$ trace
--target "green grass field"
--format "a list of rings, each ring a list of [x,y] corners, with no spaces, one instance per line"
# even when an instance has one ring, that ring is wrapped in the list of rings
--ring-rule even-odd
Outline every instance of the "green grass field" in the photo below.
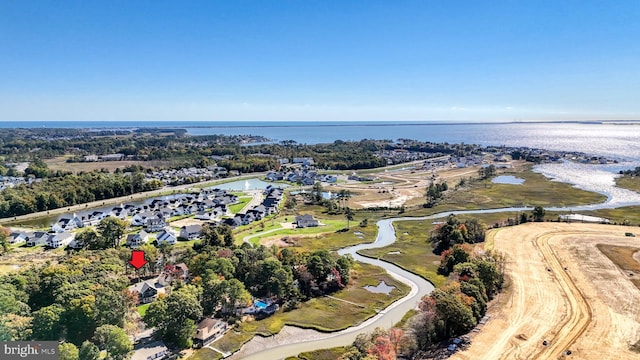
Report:
[[[240,196],[242,197],[238,197],[238,203],[230,205],[229,207],[229,211],[234,214],[236,214],[246,206],[246,204],[250,202],[252,198],[251,196]]]
[[[616,185],[619,187],[628,189],[640,193],[640,177],[634,177],[626,175],[616,179]]]
[[[341,330],[362,322],[375,315],[377,310],[385,308],[394,301],[403,297],[409,292],[409,287],[391,277],[381,268],[366,264],[356,263],[352,274],[352,278],[348,287],[331,295],[336,298],[362,305],[362,307],[350,304],[346,302],[326,297],[315,298],[299,305],[297,309],[287,312],[280,311],[271,317],[262,320],[244,322],[234,331],[230,331],[221,339],[216,342],[216,347],[224,351],[233,352],[240,348],[243,343],[251,339],[254,335],[259,334],[266,336],[279,332],[284,325],[294,325],[305,328],[311,328],[327,332]],[[396,288],[389,295],[372,293],[364,289],[363,286],[370,285],[377,285],[381,280]]]
[[[467,190],[454,192],[442,203],[463,209],[476,208],[492,208],[516,206],[541,206],[545,207],[556,206],[571,206],[604,202],[607,196],[578,189],[569,184],[551,181],[543,175],[527,170],[503,173],[525,179],[524,183],[520,185],[492,183],[490,179],[472,183]]]

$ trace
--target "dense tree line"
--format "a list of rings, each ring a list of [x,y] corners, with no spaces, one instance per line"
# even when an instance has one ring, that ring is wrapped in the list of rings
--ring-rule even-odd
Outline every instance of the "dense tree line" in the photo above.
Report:
[[[456,244],[471,243],[483,242],[485,238],[485,225],[481,223],[475,218],[471,218],[467,219],[462,223],[459,218],[454,215],[450,215],[445,222],[434,229],[430,236],[430,240],[436,254],[440,254],[444,251],[451,248]]]
[[[626,175],[634,177],[640,176],[640,167],[635,167],[637,168],[626,170],[621,170],[619,173],[623,175]]]
[[[114,174],[99,172],[90,172],[92,173],[70,174],[64,176],[44,179],[40,182],[35,182],[31,185],[23,184],[0,192],[0,217],[8,217],[55,209],[78,204],[134,194],[140,192],[158,189],[163,185],[158,181],[145,181],[143,173],[123,174]]]

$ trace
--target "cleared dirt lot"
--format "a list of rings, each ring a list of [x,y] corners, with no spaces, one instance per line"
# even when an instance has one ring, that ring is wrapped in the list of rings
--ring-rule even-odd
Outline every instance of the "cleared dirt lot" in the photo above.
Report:
[[[564,358],[585,359],[640,359],[640,355],[629,350],[630,345],[636,343],[640,337],[640,292],[629,279],[634,276],[624,272],[599,251],[596,245],[601,244],[640,247],[640,240],[624,236],[625,232],[640,232],[638,228],[591,224],[531,223],[515,227],[492,230],[489,234],[489,245],[493,241],[494,249],[503,252],[507,256],[506,272],[510,279],[510,288],[499,301],[505,305],[492,311],[491,319],[473,339],[469,350],[453,355],[452,359],[550,359]],[[569,357],[563,354],[568,348],[573,352]],[[549,341],[548,346],[543,346],[543,340]]]

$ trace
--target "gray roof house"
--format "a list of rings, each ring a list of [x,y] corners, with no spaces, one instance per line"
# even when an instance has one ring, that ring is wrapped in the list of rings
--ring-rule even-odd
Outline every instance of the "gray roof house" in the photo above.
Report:
[[[38,231],[31,234],[30,234],[29,238],[26,243],[27,246],[33,246],[42,245],[46,244],[50,234],[49,234],[45,232]]]
[[[149,236],[147,232],[143,230],[142,229],[139,233],[127,235],[126,240],[126,246],[133,247],[137,247],[148,242],[149,238]]]
[[[296,227],[301,228],[311,227],[315,227],[319,225],[319,224],[318,220],[314,219],[312,215],[302,215],[296,216],[295,221]]]
[[[197,224],[193,224],[195,225],[186,225],[181,228],[179,237],[184,238],[184,239],[193,240],[201,236],[202,230],[202,226]]]

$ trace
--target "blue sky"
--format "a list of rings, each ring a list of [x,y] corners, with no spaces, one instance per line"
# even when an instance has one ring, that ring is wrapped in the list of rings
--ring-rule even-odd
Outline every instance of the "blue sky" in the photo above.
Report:
[[[639,119],[640,111],[640,1],[520,1],[299,1],[174,1],[1,1],[0,9],[0,120],[483,120]]]

